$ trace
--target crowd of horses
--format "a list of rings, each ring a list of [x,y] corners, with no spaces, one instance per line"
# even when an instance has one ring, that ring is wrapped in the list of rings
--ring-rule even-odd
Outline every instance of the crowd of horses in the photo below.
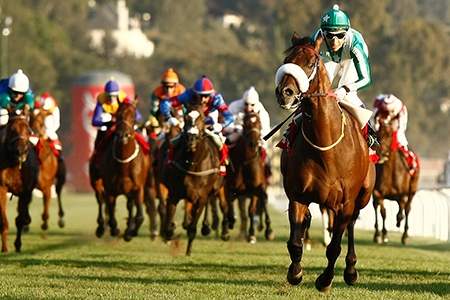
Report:
[[[150,230],[152,239],[160,235],[167,242],[174,238],[176,207],[184,199],[184,219],[182,225],[188,236],[187,256],[192,253],[192,245],[197,233],[197,225],[204,212],[201,234],[208,235],[212,229],[218,230],[220,221],[218,203],[222,214],[220,238],[225,241],[230,238],[230,231],[237,224],[233,202],[238,198],[241,220],[240,235],[252,243],[256,243],[255,220],[259,216],[261,231],[265,227],[265,239],[272,240],[274,236],[268,211],[267,188],[261,144],[261,122],[257,113],[246,113],[240,139],[233,145],[229,145],[229,158],[226,175],[220,173],[221,158],[219,149],[206,128],[203,106],[193,103],[187,105],[183,126],[164,127],[164,139],[151,134],[145,143],[137,132],[135,120],[137,99],[120,103],[115,124],[100,151],[92,156],[89,168],[91,185],[99,206],[95,236],[102,237],[108,228],[112,236],[118,236],[120,232],[115,215],[117,197],[124,194],[127,199],[128,218],[124,238],[127,242],[137,235],[144,218],[144,206],[150,218]],[[360,125],[355,118],[337,103],[323,62],[318,53],[322,40],[320,36],[315,43],[308,38],[301,38],[295,33],[283,64],[277,72],[276,98],[281,108],[290,109],[301,106],[304,118],[298,129],[290,138],[289,146],[281,152],[281,170],[285,192],[289,200],[288,215],[290,226],[290,234],[287,246],[291,260],[287,275],[290,284],[299,284],[303,277],[301,262],[311,218],[309,203],[317,203],[329,214],[327,252],[328,265],[314,283],[319,291],[326,291],[331,288],[336,260],[340,254],[343,235],[346,230],[348,243],[344,280],[349,285],[354,285],[360,277],[355,267],[357,260],[354,245],[354,226],[360,212],[369,202],[372,195],[376,216],[379,205],[383,222],[381,235],[376,218],[374,242],[387,241],[387,232],[384,224],[386,215],[383,203],[385,198],[399,202],[397,225],[405,218],[403,244],[408,242],[408,215],[413,197],[417,189],[419,170],[410,170],[404,154],[392,147],[393,125],[390,120],[381,120],[378,135],[382,145],[377,155],[381,158],[378,164],[370,160],[368,148]],[[50,188],[55,184],[59,202],[59,226],[64,227],[64,213],[61,206],[61,190],[65,180],[65,165],[63,160],[57,158],[43,135],[43,110],[20,111],[9,109],[9,122],[0,132],[0,229],[2,236],[2,252],[7,252],[6,236],[8,232],[6,213],[7,193],[18,196],[17,236],[14,245],[17,252],[21,250],[21,234],[31,222],[28,210],[34,187],[43,191],[44,207],[42,230],[48,228],[48,206],[51,197]],[[34,151],[30,143],[30,128],[39,137],[40,151]]]

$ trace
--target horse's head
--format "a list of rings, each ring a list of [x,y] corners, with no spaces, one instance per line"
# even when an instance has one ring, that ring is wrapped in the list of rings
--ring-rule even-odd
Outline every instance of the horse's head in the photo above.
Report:
[[[187,146],[191,151],[195,151],[198,144],[203,137],[204,133],[205,125],[205,118],[202,106],[197,104],[193,104],[188,106],[187,111],[184,118],[184,123],[183,134],[187,141]]]
[[[29,113],[27,109],[23,110],[19,110],[8,108],[9,114],[9,120],[6,126],[6,146],[7,152],[11,157],[13,162],[21,165],[27,158],[29,146],[30,127],[29,124]]]
[[[115,132],[122,144],[127,144],[129,140],[134,134],[135,130],[134,129],[136,114],[135,108],[138,100],[133,101],[127,98],[122,102],[120,103],[118,109],[116,113],[116,127]]]
[[[243,135],[252,151],[257,151],[260,145],[261,127],[261,123],[259,115],[256,113],[250,112],[252,113],[246,113],[243,120]]]
[[[321,34],[314,43],[309,36],[300,38],[296,32],[292,35],[292,46],[286,50],[287,56],[284,60],[283,65],[277,70],[275,79],[276,83],[276,88],[275,92],[278,103],[282,108],[287,109],[295,108],[299,105],[303,95],[309,92],[318,92],[319,89],[324,89],[322,85],[327,84],[327,92],[332,89],[328,76],[323,76],[322,72],[326,72],[321,57],[320,59],[319,50],[323,40]]]
[[[45,136],[45,120],[46,116],[48,116],[49,112],[45,110],[43,110],[41,106],[40,108],[36,108],[31,112],[30,117],[30,126],[34,134],[38,135],[39,136]]]
[[[394,130],[392,122],[389,121],[391,120],[386,119],[382,119],[379,124],[379,128],[377,132],[377,136],[379,141],[380,141],[380,147],[377,151],[377,153],[380,158],[377,164],[381,164],[389,160],[389,157],[392,151],[392,146],[394,135]]]

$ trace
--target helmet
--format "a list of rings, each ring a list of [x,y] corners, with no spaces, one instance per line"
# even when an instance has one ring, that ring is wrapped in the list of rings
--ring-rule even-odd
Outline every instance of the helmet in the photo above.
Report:
[[[50,92],[44,92],[46,93],[42,94],[35,104],[35,105],[37,108],[42,107],[43,109],[48,111],[49,110],[53,109],[55,106],[55,101],[53,97],[48,93]]]
[[[109,79],[111,80],[107,82],[105,86],[105,92],[109,94],[118,94],[119,92],[119,86],[117,82],[113,76]]]
[[[250,105],[254,105],[259,102],[259,95],[258,93],[252,85],[248,90],[244,92],[243,97],[244,102],[250,104]]]
[[[397,108],[402,105],[402,103],[400,99],[395,96],[391,94],[386,94],[388,95],[384,95],[384,98],[382,104],[382,108],[386,110],[387,111],[393,111]]]
[[[346,13],[341,10],[339,10],[339,5],[335,4],[332,9],[328,11],[322,16],[321,23],[321,28],[324,30],[332,30],[343,29],[348,30],[350,27],[350,22],[349,18]]]
[[[10,77],[8,87],[12,90],[16,92],[23,93],[27,92],[29,88],[29,80],[27,76],[25,75],[21,69],[20,69]]]
[[[176,72],[171,68],[169,68],[168,71],[163,74],[162,77],[161,83],[177,83],[179,82],[179,78]]]
[[[210,79],[207,78],[206,75],[203,75],[202,77],[195,82],[193,89],[194,92],[199,95],[209,95],[213,93],[215,91],[214,88],[213,84]]]

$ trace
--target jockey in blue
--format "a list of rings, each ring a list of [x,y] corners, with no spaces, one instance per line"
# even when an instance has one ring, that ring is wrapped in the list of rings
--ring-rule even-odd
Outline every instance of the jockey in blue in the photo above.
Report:
[[[178,119],[171,115],[171,108],[180,106],[188,102],[194,102],[203,104],[205,117],[207,118],[205,122],[209,128],[206,133],[216,145],[219,150],[222,164],[227,160],[228,147],[224,143],[224,139],[221,133],[222,131],[227,132],[234,130],[234,118],[223,98],[221,94],[215,90],[212,82],[205,75],[196,81],[193,87],[178,95],[166,99],[160,103],[160,108],[161,112],[171,126],[177,126],[180,122]],[[218,116],[219,112],[223,118],[223,122],[222,124],[218,122]],[[221,165],[221,172],[223,176],[225,167],[225,165]],[[172,157],[173,153],[168,158]]]
[[[29,79],[23,72],[20,68],[16,73],[14,73],[11,77],[0,80],[0,126],[6,125],[8,121],[8,113],[5,109],[9,106],[19,110],[23,110],[26,106],[30,110],[34,109],[34,93],[30,87]]]
[[[361,33],[350,27],[350,20],[346,13],[339,9],[339,5],[335,4],[332,9],[326,12],[322,17],[321,24],[321,28],[313,34],[312,38],[315,42],[320,34],[326,42],[321,44],[327,48],[319,54],[324,58],[326,68],[331,82],[340,75],[339,82],[335,92],[339,99],[347,101],[356,106],[366,107],[358,96],[357,91],[370,85],[372,81],[370,69],[368,48]],[[375,150],[379,148],[376,134],[369,122],[368,127],[369,134],[368,139],[368,146]]]

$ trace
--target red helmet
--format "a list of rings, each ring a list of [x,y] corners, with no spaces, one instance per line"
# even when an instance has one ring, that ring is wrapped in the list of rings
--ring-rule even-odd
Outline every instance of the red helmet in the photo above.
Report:
[[[213,84],[210,79],[207,78],[206,75],[204,75],[199,79],[198,79],[194,85],[193,90],[196,94],[201,95],[209,95],[213,93],[215,91],[214,88]]]

